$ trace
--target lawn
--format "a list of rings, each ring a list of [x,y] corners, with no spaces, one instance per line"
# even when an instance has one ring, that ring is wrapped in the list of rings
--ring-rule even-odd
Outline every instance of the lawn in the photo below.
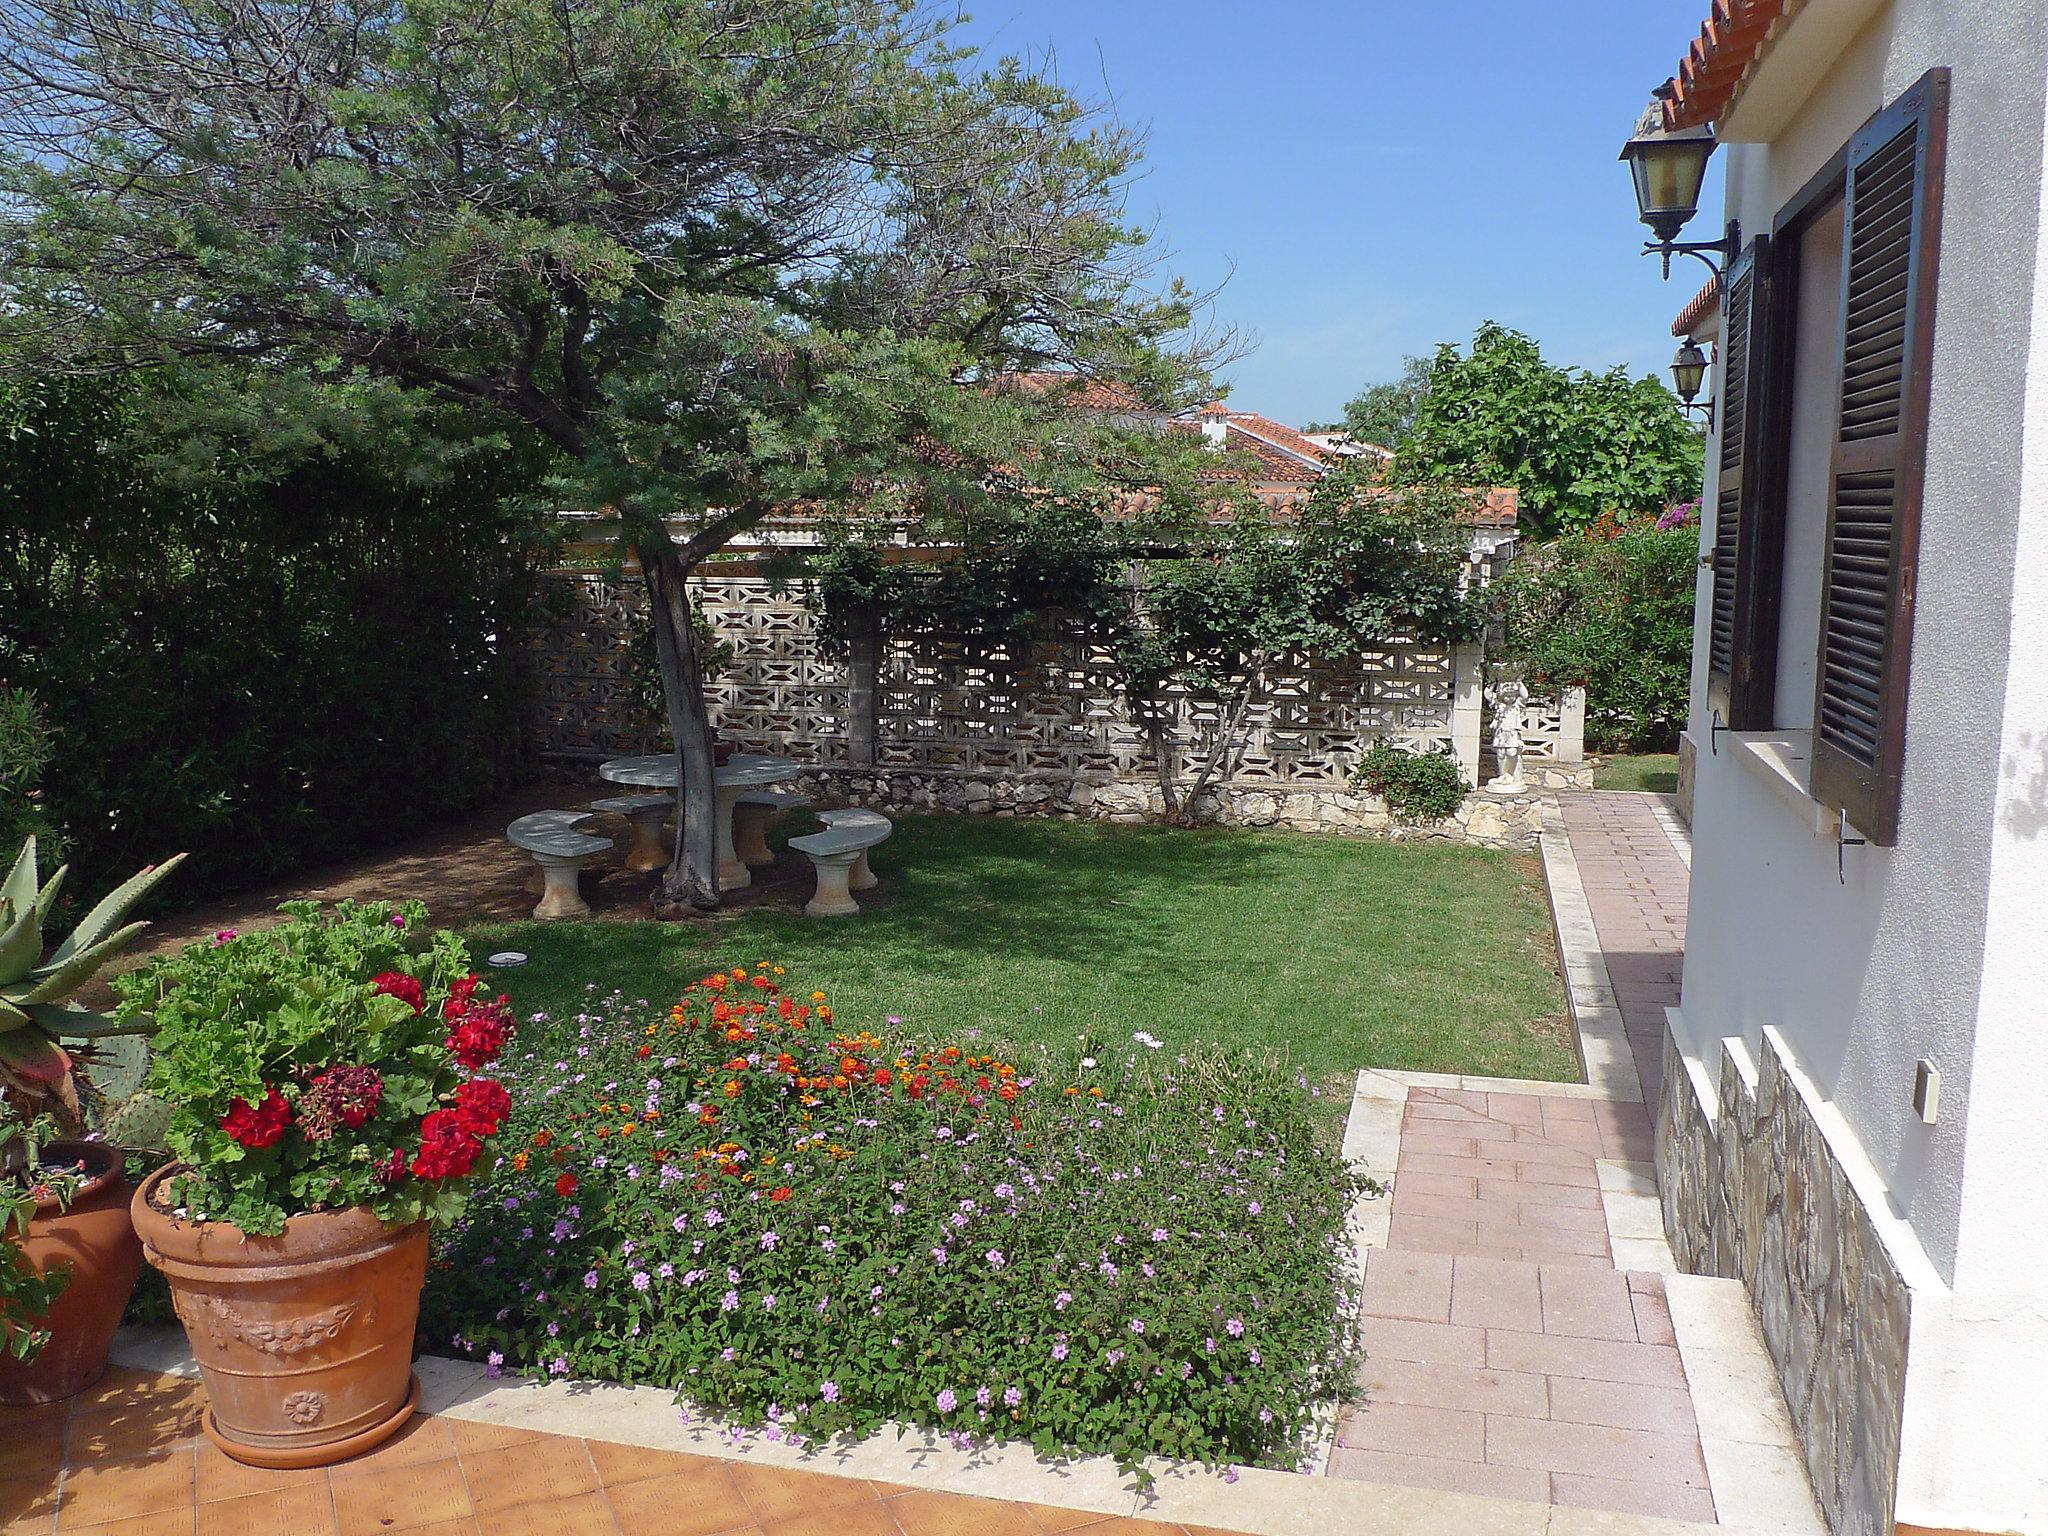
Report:
[[[1677,790],[1678,760],[1675,754],[1611,755],[1599,761],[1595,767],[1594,788],[1602,790],[1641,791],[1670,794]]]
[[[1366,1066],[1565,1079],[1577,1076],[1539,870],[1529,856],[1457,847],[1222,830],[1186,831],[1033,820],[904,816],[872,861],[882,883],[858,919],[808,920],[798,909],[810,890],[810,870],[784,853],[769,900],[700,922],[602,921],[481,925],[466,934],[477,957],[506,947],[528,952],[530,964],[492,977],[525,1013],[575,1014],[595,986],[662,1004],[711,966],[774,961],[830,989],[844,1026],[879,1028],[893,1015],[897,1032],[934,1040],[976,1029],[1008,1045],[1070,1045],[1082,1031],[1122,1044],[1140,1029],[1176,1044],[1282,1048],[1294,1065],[1325,1081]],[[807,830],[802,818],[790,818],[772,842]]]

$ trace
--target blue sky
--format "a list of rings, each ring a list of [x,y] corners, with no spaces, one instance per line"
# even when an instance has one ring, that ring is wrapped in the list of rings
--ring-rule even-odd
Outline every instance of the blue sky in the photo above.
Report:
[[[1233,273],[1218,302],[1219,317],[1259,333],[1259,348],[1228,370],[1234,404],[1295,424],[1334,416],[1362,384],[1397,375],[1403,356],[1469,337],[1482,320],[1495,319],[1534,335],[1550,360],[1597,369],[1617,364],[1661,375],[1675,346],[1668,324],[1706,274],[1688,258],[1662,283],[1655,261],[1636,254],[1642,234],[1618,149],[1653,87],[1669,75],[1707,11],[1707,0],[1267,0],[980,0],[961,39],[998,54],[1055,52],[1060,79],[1087,98],[1113,96],[1124,119],[1150,127],[1147,175],[1132,189],[1131,209],[1190,281],[1206,287]],[[1719,217],[1710,201],[1685,236],[1718,235]]]

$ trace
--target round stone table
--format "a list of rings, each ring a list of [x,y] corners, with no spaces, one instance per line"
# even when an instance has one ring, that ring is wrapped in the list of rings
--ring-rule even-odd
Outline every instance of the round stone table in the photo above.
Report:
[[[751,885],[751,871],[736,851],[733,835],[733,805],[747,791],[797,779],[806,767],[795,760],[771,754],[735,753],[728,762],[714,768],[714,797],[720,888],[727,891]],[[652,754],[608,760],[598,770],[600,778],[609,782],[638,787],[675,790],[679,783],[679,761],[675,754]]]

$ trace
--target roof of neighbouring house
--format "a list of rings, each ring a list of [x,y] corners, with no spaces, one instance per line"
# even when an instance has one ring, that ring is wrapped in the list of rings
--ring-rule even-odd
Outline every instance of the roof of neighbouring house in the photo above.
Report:
[[[1719,278],[1710,278],[1678,314],[1670,329],[1674,336],[1684,338],[1693,336],[1708,318],[1716,314],[1720,307]]]
[[[1803,0],[1712,0],[1709,15],[1662,95],[1664,125],[1668,131],[1720,123],[1753,70]]]
[[[1047,370],[1004,373],[995,380],[995,389],[1033,395],[1063,391],[1067,403],[1078,409],[1126,412],[1142,412],[1147,408],[1129,391],[1119,384],[1093,379],[1079,373]]]

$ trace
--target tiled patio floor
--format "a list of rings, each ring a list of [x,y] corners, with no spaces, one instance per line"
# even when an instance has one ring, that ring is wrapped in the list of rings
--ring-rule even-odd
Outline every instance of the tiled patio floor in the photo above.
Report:
[[[1092,1536],[1223,1536],[1215,1530],[877,1483],[860,1478],[749,1464],[434,1416],[420,1416],[384,1447],[332,1469],[272,1473],[239,1465],[197,1435],[202,1389],[186,1377],[115,1368],[99,1386],[70,1403],[43,1409],[0,1409],[0,1534],[89,1532],[93,1536],[613,1536],[1045,1536],[1085,1529]]]
[[[1369,1253],[1364,1301],[1362,1403],[1342,1420],[1329,1472],[1338,1477],[1708,1522],[1716,1518],[1697,1421],[1660,1274],[1616,1269],[1597,1164],[1603,1160],[1642,1167],[1652,1160],[1650,1113],[1642,1102],[1411,1086],[1404,1103],[1386,1246]],[[1687,868],[1645,796],[1560,795],[1568,834],[1641,1075],[1661,1050],[1662,1005],[1674,1000],[1682,950]]]

